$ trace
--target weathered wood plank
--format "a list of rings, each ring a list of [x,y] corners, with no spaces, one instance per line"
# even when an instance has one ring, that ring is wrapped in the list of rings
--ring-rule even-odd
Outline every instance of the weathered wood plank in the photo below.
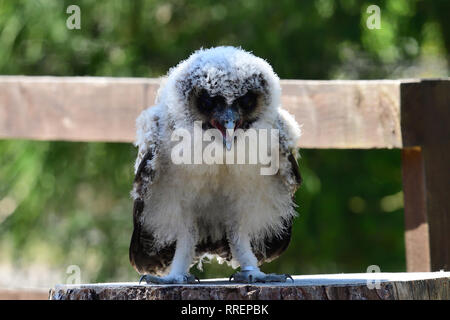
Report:
[[[0,288],[0,300],[47,300],[48,298],[48,290],[42,289],[8,289]]]
[[[406,148],[402,150],[402,173],[403,179],[405,234],[405,243],[407,267],[407,271],[412,272],[422,272],[431,271],[428,222],[427,220],[426,203],[425,177],[422,152],[419,146],[414,148]]]
[[[140,285],[136,283],[118,283],[71,285],[58,285],[50,291],[49,298],[55,300],[125,300],[129,299],[138,300],[267,300],[386,300],[413,299],[447,299],[450,295],[450,272],[437,272],[435,273],[384,273],[344,274],[301,276],[294,276],[294,282],[265,284],[233,284],[224,279],[203,280],[200,284],[188,285]],[[370,287],[368,283],[378,286]]]
[[[300,140],[300,147],[311,148],[398,148],[402,146],[400,123],[400,93],[399,89],[400,81],[315,81],[283,80],[282,85],[282,105],[293,114],[298,122],[303,125],[303,134]]]
[[[412,194],[405,195],[405,200],[417,203],[424,201],[429,232],[429,239],[431,266],[431,270],[435,271],[442,270],[450,270],[450,203],[449,199],[450,179],[450,80],[426,80],[419,83],[406,83],[401,85],[401,121],[404,145],[420,145],[422,173],[412,172],[421,169],[407,168],[406,176],[413,176],[417,174],[417,181],[409,181],[404,186],[406,193],[412,190]],[[415,245],[412,243],[406,246],[416,251],[419,255],[423,245]],[[410,199],[419,196],[414,189],[419,188],[426,194],[419,200]],[[424,183],[423,187],[412,185]],[[421,254],[426,260],[426,251]],[[423,210],[420,203],[417,210]],[[419,212],[414,215],[424,215]]]
[[[60,77],[0,77],[0,138],[18,138],[44,140],[99,141],[129,142],[134,139],[135,131],[135,119],[142,110],[154,100],[154,95],[160,83],[154,79],[108,78],[77,77],[73,78]]]
[[[47,140],[92,141],[106,141],[129,142],[134,140],[135,130],[135,119],[141,110],[153,104],[160,80],[140,78],[48,77],[2,76],[0,80],[0,138],[17,138]],[[315,148],[385,148],[402,147],[402,139],[400,127],[400,81],[317,81],[283,80],[282,85],[283,94],[282,101],[283,106],[295,115],[297,121],[303,125],[303,135],[300,141],[300,147]]]

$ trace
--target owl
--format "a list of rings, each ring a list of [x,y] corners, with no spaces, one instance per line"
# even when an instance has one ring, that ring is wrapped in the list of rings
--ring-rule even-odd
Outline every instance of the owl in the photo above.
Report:
[[[159,284],[194,283],[198,279],[188,272],[193,265],[215,257],[220,263],[224,262],[239,270],[230,276],[230,281],[247,283],[262,282],[285,282],[290,276],[286,274],[266,274],[259,269],[260,265],[279,257],[289,245],[293,220],[296,215],[294,194],[302,181],[297,161],[297,145],[302,131],[293,116],[281,107],[281,88],[279,79],[268,62],[240,48],[225,46],[199,50],[170,70],[161,85],[154,105],[141,113],[136,121],[138,154],[135,165],[135,177],[131,194],[134,200],[133,215],[134,228],[129,251],[131,264],[146,282]],[[270,164],[259,159],[270,159]]]

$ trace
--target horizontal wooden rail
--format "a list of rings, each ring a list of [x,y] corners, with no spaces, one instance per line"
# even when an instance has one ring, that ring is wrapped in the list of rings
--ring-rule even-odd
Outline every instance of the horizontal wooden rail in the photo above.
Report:
[[[135,120],[140,111],[154,103],[160,81],[156,79],[136,78],[57,77],[2,76],[0,80],[0,138],[17,138],[45,140],[94,141],[129,142],[135,139]],[[303,126],[304,133],[300,142],[300,147],[315,148],[399,148],[403,146],[401,127],[400,107],[401,103],[400,86],[404,83],[414,83],[414,80],[338,81],[316,81],[282,80],[282,105],[290,111]]]
[[[305,148],[402,148],[405,211],[406,247],[408,271],[450,270],[450,264],[450,106],[450,79],[424,80],[411,80],[320,81],[282,80],[282,105],[291,112],[303,127],[303,133],[299,146]],[[45,140],[132,142],[135,136],[135,119],[143,109],[153,105],[161,80],[142,78],[51,77],[0,76],[0,138],[15,138]]]

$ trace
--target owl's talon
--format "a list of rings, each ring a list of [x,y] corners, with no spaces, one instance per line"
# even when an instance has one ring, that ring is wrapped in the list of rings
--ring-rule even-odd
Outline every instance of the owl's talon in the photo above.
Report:
[[[287,279],[285,280],[290,279],[293,283],[294,281],[294,280],[292,276],[288,274],[283,274],[285,275]]]
[[[246,270],[235,273],[230,276],[229,281],[232,281],[240,283],[255,283],[259,282],[263,283],[270,282],[286,282],[287,279],[294,281],[290,275],[286,274],[280,274],[282,275],[274,274],[266,274],[256,269],[257,270]]]

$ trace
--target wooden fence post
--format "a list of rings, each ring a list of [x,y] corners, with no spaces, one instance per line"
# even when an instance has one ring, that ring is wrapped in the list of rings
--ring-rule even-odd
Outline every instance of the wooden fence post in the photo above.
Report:
[[[403,147],[416,147],[404,149],[403,154],[403,179],[405,199],[405,234],[408,271],[450,270],[450,80],[424,80],[419,82],[402,83],[400,87],[401,105],[401,120]]]
[[[420,147],[414,148],[406,148],[402,150],[402,168],[404,201],[405,237],[405,245],[407,261],[407,271],[412,272],[423,272],[430,271],[430,260],[429,233],[426,209],[425,186],[425,180],[423,162],[423,157]]]

